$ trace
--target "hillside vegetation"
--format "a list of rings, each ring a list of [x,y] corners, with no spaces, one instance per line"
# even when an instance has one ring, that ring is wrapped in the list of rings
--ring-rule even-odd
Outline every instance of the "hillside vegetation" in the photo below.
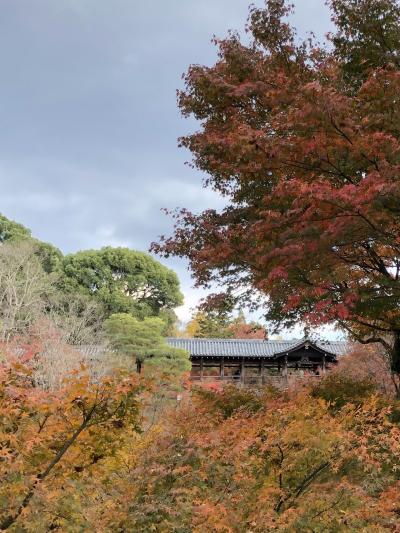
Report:
[[[45,532],[148,533],[320,533],[400,531],[400,6],[396,0],[328,0],[335,28],[325,47],[309,39],[302,43],[288,22],[292,7],[283,0],[266,0],[264,7],[250,7],[246,41],[233,32],[217,43],[219,56],[213,66],[191,65],[177,100],[184,115],[198,119],[199,129],[179,141],[193,153],[193,165],[206,174],[205,185],[225,196],[225,209],[177,213],[174,235],[153,245],[153,251],[188,259],[198,287],[220,286],[221,291],[207,298],[181,336],[266,338],[266,328],[245,321],[241,308],[263,309],[270,332],[300,324],[308,329],[328,323],[358,342],[353,352],[341,357],[335,370],[298,381],[290,389],[196,386],[189,381],[190,354],[167,345],[165,337],[176,333],[175,308],[183,302],[177,275],[145,252],[109,247],[63,255],[56,247],[36,240],[24,226],[0,216],[0,530],[16,533]]]

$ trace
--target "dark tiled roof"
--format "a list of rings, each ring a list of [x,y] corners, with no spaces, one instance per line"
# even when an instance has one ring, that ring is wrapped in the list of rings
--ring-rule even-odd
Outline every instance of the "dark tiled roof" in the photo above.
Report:
[[[314,341],[305,339],[289,341],[267,340],[222,339],[210,338],[167,338],[167,343],[171,346],[187,350],[191,356],[242,357],[248,357],[271,358],[277,355],[294,349],[301,346],[307,342],[319,349],[336,356],[344,354],[349,348],[349,343],[345,341]]]

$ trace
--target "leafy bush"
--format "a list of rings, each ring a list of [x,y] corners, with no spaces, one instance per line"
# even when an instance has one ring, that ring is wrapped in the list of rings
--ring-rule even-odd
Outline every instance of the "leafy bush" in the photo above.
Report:
[[[239,411],[244,410],[254,414],[263,407],[263,400],[262,396],[253,390],[238,387],[234,385],[228,385],[219,391],[199,387],[195,391],[196,396],[212,411],[220,413],[224,419],[227,419]]]
[[[325,377],[317,384],[312,387],[311,393],[313,397],[321,398],[332,404],[337,408],[342,408],[346,403],[351,403],[356,405],[361,404],[363,400],[372,394],[376,391],[376,386],[369,377],[361,378],[362,379],[339,372],[330,374]]]

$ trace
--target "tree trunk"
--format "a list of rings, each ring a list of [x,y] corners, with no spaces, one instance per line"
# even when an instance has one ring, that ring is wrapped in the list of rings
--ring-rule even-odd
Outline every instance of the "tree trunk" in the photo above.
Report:
[[[137,359],[136,362],[136,367],[137,373],[139,373],[140,375],[142,368],[142,361]]]
[[[66,441],[53,459],[44,471],[36,476],[36,479],[17,510],[15,514],[7,516],[0,524],[0,530],[4,531],[13,526],[28,505],[32,499],[40,482],[47,478],[47,477],[69,449],[75,442],[79,436],[87,427],[95,411],[96,406],[93,406],[83,420],[80,426],[75,431],[70,438]]]
[[[391,371],[395,374],[400,375],[400,331],[395,331],[393,332],[394,336],[394,339],[391,356],[391,362],[390,360],[391,367]]]
[[[400,331],[393,331],[393,343],[392,348],[390,352],[390,367],[393,384],[395,388],[397,398],[400,398]]]

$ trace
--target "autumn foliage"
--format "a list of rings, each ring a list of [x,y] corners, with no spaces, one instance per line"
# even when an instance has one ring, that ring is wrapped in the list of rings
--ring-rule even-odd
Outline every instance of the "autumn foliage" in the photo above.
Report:
[[[236,317],[231,314],[226,312],[217,312],[213,311],[205,312],[200,309],[198,309],[186,326],[184,330],[180,334],[185,337],[204,338],[224,338],[247,339],[254,339],[265,340],[268,336],[266,329],[260,324],[256,322],[248,322],[242,310]]]
[[[16,360],[5,362],[0,366],[0,529],[18,531],[46,531],[55,529],[77,531],[82,527],[88,527],[86,511],[81,505],[79,495],[89,480],[96,480],[95,484],[89,483],[92,491],[97,482],[106,486],[110,467],[118,463],[118,457],[128,438],[133,440],[139,428],[139,394],[142,387],[136,377],[115,372],[94,384],[84,368],[72,373],[61,389],[52,392],[36,385],[32,367]]]
[[[267,0],[264,8],[251,7],[247,29],[249,37],[244,44],[235,32],[216,42],[219,56],[214,66],[191,65],[185,78],[186,86],[179,94],[179,105],[184,116],[192,116],[200,122],[199,130],[182,138],[181,145],[192,151],[194,167],[206,173],[205,185],[225,196],[227,207],[221,211],[207,210],[197,215],[184,210],[177,213],[176,233],[153,248],[160,253],[187,257],[199,285],[223,285],[224,301],[238,301],[267,308],[267,317],[276,327],[291,326],[301,321],[314,325],[334,322],[363,343],[380,342],[390,356],[393,373],[400,373],[400,320],[399,303],[400,247],[399,115],[400,69],[400,9],[396,0],[329,0],[335,29],[326,47],[310,40],[301,42],[286,18],[292,8],[282,0]],[[222,299],[214,297],[211,304],[221,303]]]
[[[400,526],[400,482],[398,468],[400,457],[400,406],[393,387],[385,388],[391,381],[390,367],[377,364],[382,354],[355,352],[344,358],[335,369],[323,378],[300,382],[284,392],[267,386],[259,390],[229,386],[217,389],[191,388],[187,382],[177,397],[176,375],[169,385],[166,373],[160,381],[149,375],[112,369],[100,377],[82,366],[68,372],[55,388],[36,376],[44,344],[33,338],[32,342],[2,349],[3,360],[0,366],[0,529],[21,532],[39,531],[104,532],[143,531],[197,533],[220,531],[226,533],[308,531],[397,531]],[[373,375],[364,373],[363,356],[377,365]]]
[[[400,531],[400,405],[399,398],[400,350],[400,111],[400,8],[395,0],[329,0],[335,29],[328,46],[299,41],[286,19],[291,9],[283,0],[267,0],[264,8],[251,7],[248,26],[249,42],[245,45],[235,33],[217,42],[220,57],[213,67],[190,66],[179,100],[181,111],[200,120],[200,130],[180,140],[193,154],[195,167],[207,173],[206,185],[226,196],[227,206],[220,212],[178,213],[175,235],[153,248],[161,253],[188,257],[198,284],[223,283],[225,292],[210,299],[216,308],[242,302],[254,306],[267,304],[267,318],[278,328],[302,321],[311,325],[335,323],[361,342],[330,373],[315,374],[282,391],[269,386],[254,390],[234,386],[197,388],[186,382],[187,354],[166,351],[159,318],[146,318],[149,304],[160,318],[169,308],[134,274],[128,287],[120,270],[104,270],[102,279],[114,281],[115,304],[136,305],[139,297],[147,300],[137,320],[125,314],[113,315],[105,326],[126,364],[119,366],[120,355],[103,347],[100,355],[84,357],[83,342],[101,336],[101,326],[82,302],[75,311],[63,300],[53,309],[54,282],[41,267],[45,249],[1,245],[0,278],[2,309],[0,362],[0,530],[18,533],[43,532],[94,533],[157,532],[161,533],[372,532]],[[223,323],[227,336],[247,337],[266,333],[239,320],[234,329]],[[197,325],[200,336],[222,330],[213,313]],[[172,287],[171,306],[181,301],[175,276],[163,270],[167,289]],[[1,242],[13,229],[18,239],[25,230],[2,219]],[[133,357],[144,362],[141,375],[132,369]],[[97,264],[98,254],[89,252],[89,272]],[[88,254],[79,254],[86,270]],[[119,250],[119,258],[133,254]]]
[[[283,394],[272,391],[257,394],[229,387],[219,392],[199,390],[193,398],[171,414],[163,424],[169,430],[155,433],[128,475],[117,480],[113,497],[108,505],[119,512],[120,522],[108,522],[104,530],[152,531],[169,532],[174,531],[203,533],[218,531],[228,533],[250,531],[255,533],[297,531],[396,531],[400,524],[398,500],[400,493],[398,466],[400,451],[400,427],[393,420],[393,406],[377,393],[355,391],[356,402],[348,401],[338,407],[308,390]]]

